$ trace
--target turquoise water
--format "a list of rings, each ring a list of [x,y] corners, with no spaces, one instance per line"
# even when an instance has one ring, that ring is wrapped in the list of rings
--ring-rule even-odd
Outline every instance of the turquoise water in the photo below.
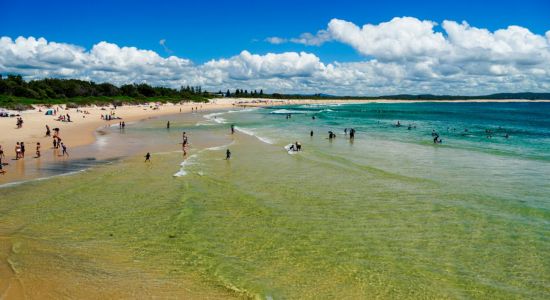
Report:
[[[57,265],[60,251],[64,261],[74,262],[66,273],[82,276],[76,286],[98,280],[93,274],[125,274],[126,265],[116,261],[137,261],[141,273],[164,278],[162,282],[201,281],[200,290],[229,290],[229,295],[277,299],[376,298],[449,298],[502,299],[517,298],[546,299],[550,293],[550,104],[542,103],[402,103],[392,104],[309,105],[251,109],[226,112],[167,117],[133,125],[124,134],[114,129],[106,138],[133,141],[153,154],[153,164],[144,164],[141,155],[69,177],[8,188],[0,202],[5,222],[0,227],[15,223],[19,229],[13,235],[25,255],[12,258],[26,275],[47,262]],[[184,159],[180,151],[181,130],[188,132],[191,144],[190,155]],[[104,253],[105,259],[91,259],[75,254],[84,244],[90,253]],[[298,140],[304,151],[290,155],[283,147]],[[354,142],[344,136],[344,127],[358,130]],[[438,131],[443,144],[432,143],[432,130]],[[227,147],[234,154],[229,162],[224,159]],[[327,139],[329,129],[338,135],[333,141]],[[230,135],[229,124],[236,124],[237,133]],[[44,249],[38,256],[26,248]],[[169,131],[164,128],[168,118],[173,126]],[[55,185],[55,196],[48,192]],[[125,282],[117,277],[112,282]]]

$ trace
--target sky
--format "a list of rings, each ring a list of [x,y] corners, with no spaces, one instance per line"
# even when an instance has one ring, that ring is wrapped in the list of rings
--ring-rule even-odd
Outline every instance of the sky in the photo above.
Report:
[[[550,1],[347,1],[176,1],[12,1],[0,0],[0,74],[20,74],[29,80],[47,77],[74,78],[119,84],[144,82],[162,86],[200,85],[210,90],[243,88],[285,93],[320,93],[340,95],[373,95],[406,93],[461,94],[466,95],[523,91],[550,92]]]

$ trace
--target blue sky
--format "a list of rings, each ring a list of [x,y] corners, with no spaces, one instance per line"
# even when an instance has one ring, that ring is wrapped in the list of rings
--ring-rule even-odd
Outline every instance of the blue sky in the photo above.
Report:
[[[111,81],[117,84],[133,82],[147,82],[158,85],[175,86],[191,84],[205,86],[211,89],[247,88],[281,92],[351,94],[424,93],[471,94],[504,91],[550,91],[550,0],[500,1],[354,1],[342,0],[330,2],[312,1],[141,1],[0,1],[0,38],[0,73],[19,73],[30,79],[45,77],[69,77],[97,81]],[[270,43],[265,39],[277,37],[282,43]]]
[[[253,53],[292,51],[314,51],[325,62],[358,60],[357,52],[345,45],[330,44],[320,48],[293,44],[271,45],[263,41],[268,36],[297,36],[303,32],[314,32],[325,27],[332,18],[344,19],[358,24],[383,22],[395,17],[408,16],[440,22],[446,19],[460,21],[466,20],[473,26],[494,30],[512,25],[518,25],[528,28],[533,32],[541,34],[550,29],[550,0],[498,1],[353,1],[343,0],[326,2],[320,1],[165,1],[106,1],[102,0],[86,1],[10,1],[2,0],[0,6],[3,10],[0,34],[13,37],[22,36],[44,37],[48,40],[75,44],[88,47],[102,40],[122,45],[154,50],[163,55],[167,55],[159,44],[159,39],[166,39],[166,44],[176,55],[185,57],[199,63],[212,59],[235,55],[246,49]]]

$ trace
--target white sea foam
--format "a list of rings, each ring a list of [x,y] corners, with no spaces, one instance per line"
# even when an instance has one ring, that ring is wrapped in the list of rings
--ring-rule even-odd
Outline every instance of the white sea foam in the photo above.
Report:
[[[218,146],[207,148],[204,150],[213,151],[219,151],[225,149],[235,143],[234,142],[235,141],[230,142],[229,144]]]
[[[18,181],[14,182],[7,183],[0,185],[0,188],[5,188],[13,186],[15,186],[29,182],[40,181],[51,179],[58,177],[61,177],[68,176],[80,173],[85,171],[88,169],[83,169],[81,170],[73,171],[65,173],[53,175],[51,176],[43,177],[27,180]]]
[[[187,175],[188,173],[186,169],[187,166],[194,164],[194,160],[197,156],[198,153],[190,156],[180,164],[180,170],[173,175],[175,177],[181,177]]]
[[[212,113],[202,116],[206,119],[213,122],[220,124],[226,123],[226,121],[224,118],[218,117],[220,116],[226,113],[227,112],[218,112],[216,113]]]
[[[288,154],[293,155],[298,153],[298,151],[295,151],[291,150],[292,145],[295,145],[293,144],[289,144],[285,146],[284,149],[287,150]]]
[[[225,114],[237,113],[242,112],[249,112],[257,110],[259,108],[249,108],[247,109],[236,110],[232,110],[221,112],[219,112],[207,114],[203,116],[206,119],[211,122],[214,122],[220,124],[226,124],[227,120],[225,118],[219,117]],[[197,126],[206,125],[214,125],[211,123],[207,123],[199,122],[195,125]]]
[[[254,129],[247,128],[243,128],[236,126],[235,125],[235,130],[239,131],[245,134],[256,137],[257,138],[261,141],[268,144],[274,144],[274,142],[268,138],[257,135],[253,130]]]
[[[301,114],[316,113],[316,111],[297,110],[284,109],[277,109],[279,110],[275,110],[269,113],[273,114]]]

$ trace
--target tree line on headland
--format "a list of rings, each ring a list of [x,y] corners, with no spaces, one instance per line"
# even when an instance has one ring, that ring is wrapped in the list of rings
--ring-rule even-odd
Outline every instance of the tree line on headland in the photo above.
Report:
[[[335,96],[323,94],[286,94],[274,93],[268,94],[261,90],[251,90],[241,89],[213,92],[209,92],[198,86],[183,86],[178,89],[164,87],[152,86],[146,83],[134,84],[128,84],[117,86],[110,83],[97,83],[75,79],[59,79],[49,78],[37,80],[26,81],[19,75],[10,75],[4,76],[0,75],[0,107],[23,110],[31,107],[31,104],[43,104],[47,105],[64,104],[71,106],[101,105],[112,104],[120,105],[153,102],[207,102],[210,98],[221,97],[244,98],[281,99],[338,99],[361,100],[365,99],[398,100],[462,100],[485,99],[515,99],[538,100],[550,100],[550,93],[503,93],[479,96],[431,95],[432,94],[416,95],[406,94],[368,97],[364,96]]]

